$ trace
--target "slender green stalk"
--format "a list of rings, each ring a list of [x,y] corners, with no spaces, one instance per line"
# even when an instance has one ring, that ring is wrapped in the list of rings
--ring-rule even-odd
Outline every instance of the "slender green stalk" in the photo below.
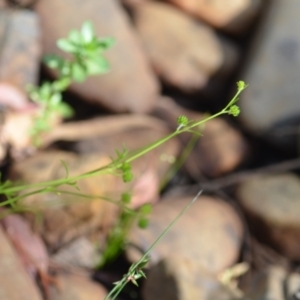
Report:
[[[136,280],[140,278],[145,276],[144,272],[141,269],[146,265],[149,260],[149,255],[152,250],[160,241],[167,233],[171,228],[179,219],[190,207],[198,198],[201,195],[202,191],[201,189],[197,194],[182,210],[177,216],[159,236],[144,254],[136,263],[132,264],[128,271],[121,280],[116,283],[116,285],[104,299],[105,300],[115,300],[119,294],[127,284],[130,281],[137,285]]]

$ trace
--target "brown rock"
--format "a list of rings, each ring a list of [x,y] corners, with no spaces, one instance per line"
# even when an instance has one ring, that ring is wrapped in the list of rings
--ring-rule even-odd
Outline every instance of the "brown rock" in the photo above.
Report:
[[[251,85],[242,94],[239,103],[242,111],[247,113],[241,114],[240,120],[246,128],[254,134],[272,142],[286,151],[289,148],[295,149],[299,141],[299,134],[300,102],[298,98],[300,91],[300,87],[298,79],[299,70],[300,44],[300,32],[294,29],[300,27],[300,21],[298,13],[300,9],[300,2],[297,0],[287,0],[285,1],[270,1],[267,12],[264,16],[263,21],[259,25],[249,53],[249,58],[241,78]]]
[[[172,3],[173,3],[184,10],[207,22],[209,24],[217,28],[233,33],[243,33],[249,26],[255,17],[258,13],[261,6],[262,2],[261,0],[218,0],[211,1],[201,0],[167,0]]]
[[[205,86],[210,77],[218,72],[224,73],[223,75],[228,75],[232,70],[237,61],[237,52],[235,48],[227,42],[220,40],[212,29],[206,25],[196,21],[170,5],[162,3],[149,1],[135,7],[134,14],[134,18],[136,27],[150,61],[155,71],[165,82],[188,92],[201,89]]]
[[[252,222],[252,226],[256,229],[257,234],[266,241],[268,241],[278,250],[291,259],[300,259],[300,221],[298,212],[300,208],[300,180],[296,175],[290,174],[281,174],[279,175],[272,175],[258,176],[243,183],[237,188],[237,196]]]
[[[114,111],[119,112],[129,111],[134,112],[145,112],[151,110],[156,100],[158,91],[158,85],[154,76],[148,65],[138,42],[133,32],[128,18],[117,1],[113,0],[97,1],[98,0],[88,1],[83,5],[79,2],[68,0],[61,1],[57,0],[50,1],[42,0],[37,3],[36,9],[41,19],[41,24],[43,32],[43,38],[44,54],[59,54],[65,56],[55,45],[58,38],[67,36],[70,30],[75,29],[79,29],[84,21],[89,20],[93,23],[96,34],[100,37],[112,37],[116,40],[116,44],[105,54],[111,66],[111,70],[108,74],[91,77],[83,83],[73,85],[72,90],[76,92],[85,99],[101,104]]]
[[[6,238],[1,228],[0,229],[0,298],[4,300],[4,299],[13,300],[42,300],[42,297],[37,287],[30,278],[26,272],[19,258],[14,251],[11,245]]]
[[[0,0],[0,9],[5,8],[7,5],[5,1],[6,0]]]
[[[96,197],[102,196],[104,191],[107,191],[107,187],[113,186],[115,181],[112,175],[102,176],[102,181],[95,177],[79,181],[78,184],[79,192],[76,188],[69,186],[64,186],[59,189],[72,193],[85,193],[89,195],[95,195],[96,200],[83,198],[75,195],[62,195],[54,193],[38,194],[27,197],[22,201],[22,205],[38,211],[42,211],[43,216],[42,225],[38,229],[52,250],[70,241],[79,235],[89,232],[100,226],[109,226],[114,220],[116,206],[105,201],[101,201]],[[30,158],[18,163],[12,168],[11,177],[15,179],[19,178],[28,183],[34,183],[62,178],[66,176],[66,171],[62,163],[62,160],[68,166],[69,176],[75,176],[87,172],[105,165],[110,161],[108,157],[92,155],[81,157],[71,153],[59,151],[52,151],[48,152],[41,152]]]
[[[50,295],[49,300],[98,300],[106,298],[107,293],[104,287],[99,284],[92,281],[85,277],[68,274],[58,276],[58,279],[60,288],[56,288],[52,287],[50,290]]]
[[[188,172],[195,180],[199,180],[203,174],[210,176],[219,176],[231,171],[243,162],[248,155],[247,143],[239,131],[226,122],[224,119],[219,118],[208,121],[199,131],[204,134],[198,140],[193,150],[187,159],[184,166]],[[201,120],[206,115],[185,109],[176,104],[172,99],[163,97],[156,107],[155,114],[168,122],[174,131],[178,127],[177,120],[178,116],[183,115],[187,116],[191,120]],[[179,136],[183,149],[185,149],[191,137],[190,133]]]
[[[206,196],[201,196],[185,214],[178,221],[155,247],[150,254],[152,262],[156,263],[174,252],[182,259],[187,259],[196,265],[207,270],[214,274],[220,272],[235,262],[238,257],[242,240],[243,232],[242,223],[232,208],[227,204],[219,199]],[[154,206],[150,219],[149,226],[145,229],[134,228],[130,235],[130,243],[136,247],[129,247],[127,253],[130,260],[135,261],[141,256],[136,249],[141,249],[141,251],[146,251],[158,237],[176,217],[185,206],[191,201],[192,197],[176,198],[166,198]]]
[[[189,300],[193,299],[210,300],[233,300],[237,298],[224,286],[220,283],[214,275],[210,274],[191,259],[186,258],[184,259],[173,253],[159,262],[159,263],[151,268],[147,274],[147,279],[144,284],[142,293],[145,300],[155,300],[159,299],[170,300]]]
[[[43,241],[40,236],[33,232],[28,223],[19,215],[15,214],[11,214],[1,219],[1,223],[4,227],[5,231],[11,242],[22,259],[24,266],[29,274],[34,278],[38,275],[42,276],[47,277],[49,259],[46,247]]]

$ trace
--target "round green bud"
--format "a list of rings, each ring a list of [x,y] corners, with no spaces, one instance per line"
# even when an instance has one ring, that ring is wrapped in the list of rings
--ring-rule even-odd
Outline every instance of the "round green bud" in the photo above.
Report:
[[[148,227],[149,221],[148,219],[142,218],[140,220],[139,218],[138,224],[139,228],[140,228],[144,229]]]
[[[126,183],[131,182],[133,178],[133,173],[131,171],[127,171],[123,173],[123,181]]]
[[[124,162],[121,167],[121,169],[123,172],[130,171],[132,167],[131,167],[130,163],[126,162]]]
[[[244,81],[238,81],[237,84],[238,90],[242,90],[246,88],[247,86]]]
[[[178,117],[177,120],[177,124],[182,126],[186,126],[188,124],[189,120],[186,116],[182,115]]]
[[[240,108],[236,105],[232,105],[234,106],[231,106],[229,110],[229,114],[235,116],[235,117],[239,115],[240,111]]]
[[[121,196],[121,199],[123,203],[128,204],[131,202],[131,194],[125,192],[125,194],[124,192]]]

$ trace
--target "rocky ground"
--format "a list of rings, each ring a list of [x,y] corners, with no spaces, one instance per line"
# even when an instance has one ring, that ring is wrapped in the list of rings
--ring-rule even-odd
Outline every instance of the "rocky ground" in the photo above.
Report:
[[[242,112],[238,118],[224,117],[212,120],[203,129],[203,134],[182,167],[161,192],[161,184],[188,142],[190,136],[182,135],[133,163],[134,182],[129,186],[133,194],[132,204],[135,209],[145,203],[154,204],[147,229],[133,228],[129,235],[129,245],[119,260],[103,270],[95,270],[101,254],[95,245],[104,244],[107,233],[116,221],[117,211],[113,204],[98,200],[84,201],[74,197],[45,193],[28,197],[22,205],[39,208],[41,218],[38,224],[32,214],[11,214],[1,219],[0,234],[0,299],[17,300],[95,300],[104,299],[113,283],[121,278],[130,264],[138,259],[200,189],[204,192],[151,253],[151,260],[146,271],[147,277],[139,289],[129,286],[118,298],[122,300],[192,300],[295,300],[300,299],[300,180],[299,176],[300,64],[300,2],[296,0],[90,0],[86,1],[56,0],[0,0],[0,167],[5,179],[30,183],[62,178],[66,175],[61,159],[68,165],[70,175],[76,175],[107,164],[112,154],[124,144],[130,149],[137,149],[164,136],[177,128],[176,117],[185,115],[194,120],[217,112],[224,107],[235,91],[237,80],[244,80],[249,86],[238,101]],[[42,57],[47,54],[65,55],[56,47],[57,39],[67,36],[70,30],[79,29],[85,20],[91,20],[98,36],[115,38],[116,44],[105,53],[111,67],[108,74],[92,77],[83,83],[72,85],[64,98],[75,110],[76,116],[67,122],[60,122],[45,136],[39,149],[34,148],[28,132],[37,108],[28,97],[26,86],[55,76],[42,63]],[[129,187],[112,176],[107,175],[97,178],[85,179],[79,182],[80,191],[88,194],[116,197]],[[52,201],[68,205],[44,205]]]

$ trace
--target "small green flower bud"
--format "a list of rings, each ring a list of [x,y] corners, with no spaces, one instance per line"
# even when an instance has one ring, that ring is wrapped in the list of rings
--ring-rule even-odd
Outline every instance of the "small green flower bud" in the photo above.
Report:
[[[237,84],[238,90],[242,90],[246,88],[247,86],[244,81],[238,81]]]
[[[232,105],[234,106],[231,106],[229,110],[229,114],[232,115],[236,117],[238,116],[240,112],[240,108],[236,105]]]
[[[123,193],[121,196],[121,199],[123,203],[128,204],[131,202],[131,194],[127,193]]]
[[[177,124],[182,127],[187,125],[189,120],[186,116],[182,115],[178,117],[177,120]]]
[[[149,221],[148,219],[142,218],[138,221],[138,224],[139,228],[144,229],[148,227]]]
[[[133,178],[133,173],[130,171],[126,171],[125,173],[124,171],[123,177],[123,181],[126,183],[131,182]]]
[[[132,167],[131,167],[130,163],[126,162],[124,162],[121,167],[121,169],[123,172],[130,171]]]
[[[142,205],[139,210],[140,212],[144,214],[147,214],[151,213],[152,209],[152,205],[148,203],[147,203],[143,205]]]

